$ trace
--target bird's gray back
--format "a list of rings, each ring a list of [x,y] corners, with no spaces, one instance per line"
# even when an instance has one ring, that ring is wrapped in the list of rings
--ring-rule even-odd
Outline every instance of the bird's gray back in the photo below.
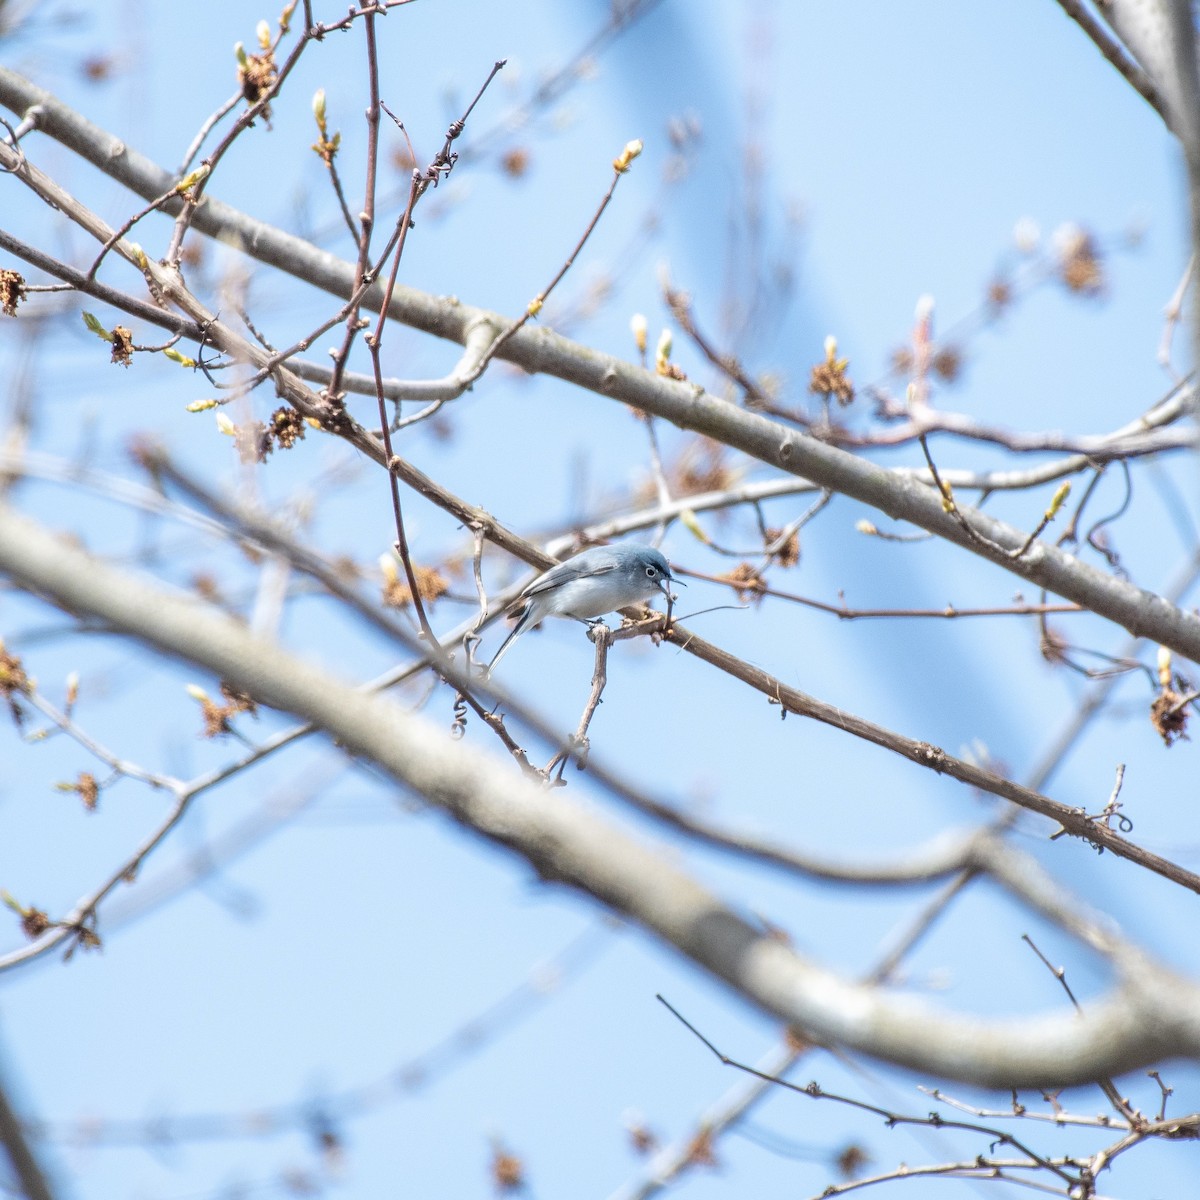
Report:
[[[529,585],[521,595],[530,597],[586,577],[606,574],[618,569],[622,560],[615,547],[602,546],[595,547],[549,569]]]

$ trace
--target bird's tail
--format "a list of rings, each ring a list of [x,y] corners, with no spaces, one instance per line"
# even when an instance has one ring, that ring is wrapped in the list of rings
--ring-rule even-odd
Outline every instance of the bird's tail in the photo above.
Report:
[[[486,668],[485,679],[490,678],[496,667],[515,639],[524,632],[528,624],[531,609],[528,604]]]

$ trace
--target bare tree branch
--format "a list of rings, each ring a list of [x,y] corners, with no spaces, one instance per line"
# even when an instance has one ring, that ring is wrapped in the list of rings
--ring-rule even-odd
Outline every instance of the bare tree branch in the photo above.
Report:
[[[1139,636],[1148,637],[1200,663],[1200,618],[1183,612],[1155,594],[1091,566],[1053,546],[1039,541],[1017,559],[1010,556],[1026,542],[1026,533],[975,509],[947,513],[936,491],[709,394],[693,385],[669,380],[545,330],[525,328],[508,340],[500,356],[528,370],[558,377],[710,437],[820,487],[849,495],[898,519],[906,520],[1019,576],[1094,611]],[[149,198],[162,194],[171,177],[9,70],[0,68],[0,101],[19,110],[36,103],[44,109],[44,129],[140,194],[149,183]],[[195,215],[195,227],[207,233],[237,234],[248,253],[337,295],[350,296],[354,289],[354,266],[208,198]],[[464,344],[478,320],[503,320],[494,314],[396,285],[388,315],[420,330]],[[195,321],[212,320],[212,315],[186,296],[176,275],[149,261],[142,268]],[[0,146],[0,162],[60,201],[63,197],[45,176],[6,147]],[[98,217],[78,215],[101,242],[112,232]],[[276,383],[284,388],[300,379],[283,367],[274,367]],[[368,308],[381,302],[382,290],[376,285],[363,301]],[[250,360],[270,369],[269,355],[256,350]],[[364,438],[351,437],[355,444],[367,450]]]
[[[6,1090],[0,1081],[0,1144],[4,1147],[23,1195],[29,1200],[54,1200],[54,1194],[30,1146],[20,1122],[10,1103]]]
[[[1114,939],[1110,948],[1119,983],[1109,997],[1091,1005],[1087,1013],[993,1022],[948,1014],[912,997],[893,997],[870,987],[853,984],[812,963],[742,918],[663,855],[615,828],[557,792],[546,793],[471,745],[455,742],[383,698],[369,696],[290,656],[279,645],[258,641],[237,623],[107,566],[26,519],[0,508],[0,565],[15,581],[77,614],[97,616],[148,645],[212,671],[262,702],[309,719],[350,751],[373,762],[466,827],[525,858],[543,878],[580,889],[676,948],[748,999],[822,1043],[840,1045],[929,1073],[988,1086],[1061,1086],[1115,1074],[1168,1057],[1200,1058],[1200,988]]]
[[[1152,78],[1133,61],[1118,42],[1106,31],[1100,21],[1094,16],[1085,0],[1057,0],[1065,13],[1080,26],[1103,56],[1126,80],[1135,91],[1155,110],[1165,123],[1170,124],[1170,117],[1165,103]],[[1103,0],[1100,0],[1100,8],[1104,7]]]

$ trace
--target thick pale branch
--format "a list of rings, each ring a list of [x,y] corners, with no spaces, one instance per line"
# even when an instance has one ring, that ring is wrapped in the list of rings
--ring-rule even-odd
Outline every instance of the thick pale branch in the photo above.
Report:
[[[1164,15],[1169,32],[1172,76],[1178,107],[1172,114],[1176,119],[1173,123],[1181,143],[1187,168],[1192,249],[1194,259],[1200,245],[1200,74],[1198,70],[1196,32],[1192,0],[1166,0]],[[1200,361],[1200,316],[1193,310],[1191,324],[1193,361]]]
[[[890,513],[898,498],[907,497],[931,519],[933,513],[946,536],[1008,567],[1049,560],[1065,567],[1069,575],[1113,589],[1132,604],[1144,597],[1145,618],[1157,616],[1170,628],[1200,630],[1200,622],[1162,598],[1105,575],[1054,548],[1035,543],[1016,530],[973,512],[971,533],[964,511],[946,512],[933,490],[739,409],[692,387],[685,388],[613,359],[606,359],[605,381],[623,371],[630,387],[652,387],[658,400],[696,404],[717,415],[725,430],[720,439],[736,445],[739,431],[758,436],[762,443],[783,436],[775,454],[782,464],[805,455],[825,456],[839,481],[826,486],[855,495],[854,481],[865,481],[877,505]],[[1073,810],[945,754],[940,748],[901,736],[816,700],[676,625],[667,635],[690,653],[753,686],[787,710],[821,720],[896,751],[918,763],[1003,796],[1059,822],[1069,832],[1107,848],[1199,892],[1200,878],[1126,841],[1079,810]],[[116,251],[139,265],[155,295],[174,304],[205,329],[207,341],[234,359],[272,372],[277,392],[305,416],[313,418],[391,470],[398,478],[520,557],[545,567],[544,556],[481,510],[464,509],[461,502],[403,460],[388,457],[378,439],[354,420],[337,400],[315,396],[292,370],[271,362],[268,352],[240,335],[202,305],[186,287],[179,271],[152,261],[130,243],[116,241]],[[29,186],[102,241],[111,235],[108,225],[23,158],[11,166]],[[568,354],[572,344],[547,331],[538,340]],[[576,345],[574,362],[587,368],[595,353]],[[1179,649],[1169,638],[1157,635],[1157,626],[1148,631],[1156,640]],[[994,533],[987,542],[978,530],[985,522]],[[438,668],[449,679],[456,673],[444,662]],[[0,164],[13,154],[1,143]],[[470,337],[479,317],[468,324],[463,336]],[[636,400],[636,406],[653,410],[654,404]],[[892,513],[922,523],[902,510]],[[1040,579],[1043,586],[1071,594]]]
[[[1124,48],[1107,33],[1100,22],[1092,13],[1085,0],[1058,0],[1061,8],[1080,26],[1100,52],[1118,71],[1138,94],[1155,110],[1165,123],[1170,124],[1170,117],[1164,100],[1153,80],[1129,55]],[[1129,52],[1136,52],[1137,46],[1130,45]],[[1105,5],[1102,0],[1099,5],[1103,12]]]
[[[1168,7],[1172,0],[1161,3],[1156,0],[1096,0],[1096,8],[1144,74],[1149,86],[1160,99],[1155,108],[1162,113],[1167,126],[1178,132],[1184,122],[1185,99],[1178,79],[1173,54]]]
[[[808,695],[675,624],[666,635],[686,651],[749,685],[787,711],[820,721],[895,752],[916,763],[1048,817],[1070,833],[1159,874],[1184,887],[1200,893],[1200,877],[1126,839],[1081,809],[1070,807],[927,743],[895,732]],[[627,804],[694,837],[790,869],[831,878],[883,882],[912,882],[946,873],[966,863],[951,860],[944,850],[904,858],[903,863],[862,865],[863,876],[846,864],[838,865],[782,847],[770,839],[734,835],[644,794],[600,763],[592,763],[592,775]],[[162,452],[149,447],[143,450],[143,461],[158,477],[171,479],[210,508],[232,519],[259,543],[283,555],[289,562],[314,576],[384,632],[395,633],[404,644],[412,645],[395,625],[364,604],[360,596],[340,582],[328,565],[256,514],[244,511],[231,513],[205,489],[179,472]],[[573,744],[524,704],[495,690],[494,681],[486,688],[529,727],[563,751]],[[474,509],[427,477],[408,480],[434,503],[471,525],[476,520]],[[542,570],[554,560],[493,521],[498,536],[510,540],[520,555]],[[477,618],[440,639],[446,651],[456,645],[468,627],[479,628]],[[654,617],[645,623],[648,632],[656,629],[662,618]],[[488,622],[504,611],[505,603],[500,603]],[[418,669],[420,664],[408,664],[406,676]],[[458,684],[469,687],[472,681],[458,677]]]
[[[1183,612],[1156,594],[1109,575],[1046,543],[1036,542],[1024,556],[1010,556],[1025,544],[1026,534],[975,509],[958,508],[978,537],[969,536],[960,520],[945,511],[941,497],[929,487],[728,403],[699,389],[661,378],[546,331],[535,331],[514,348],[513,358],[528,370],[553,374],[661,416],[681,427],[697,431],[817,485],[854,497],[896,519],[907,521],[987,559],[1006,570],[1112,620],[1135,635],[1152,638],[1194,661],[1200,661],[1200,618]]]
[[[823,1043],[839,1044],[931,1074],[999,1087],[1064,1085],[1122,1072],[1173,1055],[1200,1059],[1200,988],[1129,950],[1113,954],[1122,978],[1117,992],[1085,1013],[991,1022],[949,1015],[921,1001],[848,982],[806,960],[740,916],[673,863],[670,857],[636,841],[559,792],[548,792],[513,774],[507,764],[450,737],[384,698],[365,695],[195,601],[162,591],[55,538],[49,530],[0,507],[0,566],[14,581],[80,616],[97,616],[150,646],[205,668],[265,703],[310,719],[351,752],[368,759],[470,829],[522,856],[545,878],[577,888],[632,919],[733,987],[743,997]]]

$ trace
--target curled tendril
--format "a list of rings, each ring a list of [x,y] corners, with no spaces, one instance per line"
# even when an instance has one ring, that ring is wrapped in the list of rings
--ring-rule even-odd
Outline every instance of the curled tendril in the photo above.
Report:
[[[463,695],[460,691],[455,697],[453,708],[453,719],[450,729],[451,737],[458,741],[465,735],[468,711],[468,707]]]
[[[1123,812],[1121,804],[1115,803],[1109,805],[1093,819],[1102,822],[1111,829],[1114,820],[1118,830],[1123,834],[1130,834],[1134,828],[1134,824],[1131,818]]]

